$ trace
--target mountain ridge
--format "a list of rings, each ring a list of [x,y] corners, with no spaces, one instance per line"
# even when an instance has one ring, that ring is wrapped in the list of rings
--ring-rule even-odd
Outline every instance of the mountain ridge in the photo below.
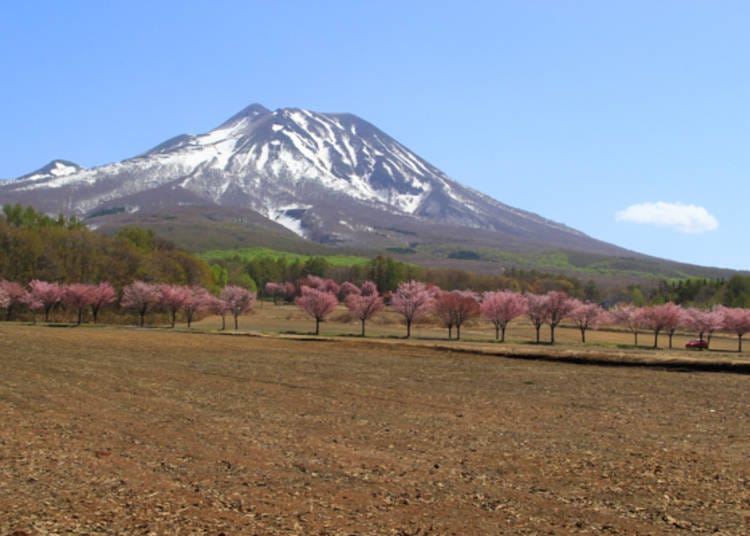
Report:
[[[87,169],[65,160],[56,160],[34,172],[0,184],[0,203],[22,203],[50,213],[75,214],[94,227],[105,227],[138,219],[138,214],[172,213],[225,211],[227,220],[243,219],[236,214],[252,212],[256,228],[283,232],[276,227],[258,223],[264,219],[302,238],[324,244],[377,251],[416,249],[450,242],[478,248],[528,252],[563,250],[598,255],[643,259],[650,257],[593,238],[582,232],[536,214],[503,203],[454,180],[371,123],[351,113],[325,114],[298,108],[269,109],[254,102],[206,133],[177,135],[132,158]]]

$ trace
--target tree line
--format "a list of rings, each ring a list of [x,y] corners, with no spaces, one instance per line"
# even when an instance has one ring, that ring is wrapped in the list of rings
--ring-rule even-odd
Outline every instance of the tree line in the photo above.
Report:
[[[640,307],[625,302],[606,310],[599,304],[569,296],[563,291],[550,291],[544,294],[521,293],[505,289],[479,293],[469,290],[443,290],[436,286],[413,280],[399,283],[395,292],[380,296],[374,283],[368,282],[360,288],[348,282],[340,286],[334,281],[312,276],[295,286],[288,283],[267,283],[266,291],[277,304],[279,298],[294,302],[315,319],[317,335],[320,322],[333,312],[339,301],[343,301],[353,317],[362,321],[362,337],[365,333],[365,321],[384,310],[386,302],[393,311],[401,315],[406,326],[406,337],[410,338],[413,322],[430,315],[448,330],[448,338],[460,339],[461,327],[467,321],[479,316],[495,325],[495,339],[504,343],[506,330],[511,321],[526,314],[535,329],[537,344],[541,342],[541,328],[546,324],[549,328],[549,344],[555,344],[555,329],[566,319],[573,323],[581,334],[581,342],[585,344],[587,331],[603,325],[619,325],[633,332],[636,347],[639,333],[650,330],[654,336],[653,348],[657,348],[660,333],[668,334],[668,348],[672,348],[673,335],[679,329],[692,330],[708,350],[713,332],[722,330],[738,337],[738,351],[742,352],[742,338],[750,329],[750,309],[719,305],[707,310],[694,307],[683,307],[672,302]]]
[[[565,317],[578,324],[584,342],[587,329],[608,319],[593,308],[603,301],[602,293],[593,281],[582,282],[574,277],[508,268],[500,276],[424,268],[380,256],[358,266],[333,266],[322,257],[312,257],[304,261],[262,256],[246,260],[238,257],[207,263],[161,239],[152,230],[126,226],[112,238],[88,229],[74,217],[51,217],[28,207],[6,205],[0,218],[0,299],[8,319],[21,311],[48,316],[56,307],[76,312],[79,323],[88,311],[96,322],[99,310],[118,301],[122,310],[137,311],[141,324],[150,310],[168,311],[174,324],[177,311],[183,311],[187,318],[198,312],[207,311],[236,319],[245,311],[236,304],[244,301],[251,308],[257,292],[263,297],[309,305],[306,311],[316,320],[316,333],[331,307],[329,298],[317,295],[321,292],[337,297],[362,324],[363,335],[367,319],[387,305],[404,315],[408,336],[413,322],[429,313],[458,336],[465,320],[480,315],[494,323],[500,340],[509,321],[486,312],[498,298],[491,297],[504,290],[503,296],[523,296],[524,311],[536,328],[538,343],[540,326],[549,324],[552,343],[556,326]],[[737,312],[750,307],[750,276],[737,275],[728,280],[699,279],[659,283],[651,287],[632,286],[608,296],[633,305],[616,307],[610,313],[620,312],[620,316],[610,317],[634,332],[636,343],[639,330],[653,329],[657,340],[660,332],[673,333],[677,327],[690,327],[687,313],[681,315],[676,328],[673,320],[661,327],[655,312],[676,305],[683,311],[715,312],[712,329],[724,329],[739,335],[745,318]],[[439,290],[421,307],[410,313],[415,303],[405,297],[404,281],[421,281],[427,288]],[[565,309],[536,301],[563,295],[568,306],[576,300],[590,309],[583,319],[565,315]],[[622,307],[632,307],[640,313],[626,321]],[[582,307],[567,307],[580,314]],[[137,287],[143,295],[135,300]],[[228,310],[218,302],[230,303]]]
[[[24,314],[30,314],[35,323],[40,316],[46,322],[50,322],[52,313],[61,310],[78,325],[87,320],[97,324],[101,311],[110,308],[118,308],[120,312],[136,314],[138,326],[145,326],[147,315],[157,312],[167,314],[171,327],[175,327],[179,312],[190,329],[193,320],[203,313],[208,312],[222,316],[222,329],[226,328],[226,316],[234,317],[234,328],[239,329],[238,318],[255,306],[256,294],[244,288],[230,285],[224,286],[216,296],[202,286],[135,281],[127,285],[118,293],[114,286],[106,281],[96,284],[77,283],[61,284],[34,279],[25,286],[13,281],[0,280],[0,309],[5,309],[5,320],[17,320]]]
[[[352,266],[331,265],[324,257],[313,257],[303,260],[270,255],[259,255],[249,259],[238,256],[209,260],[216,274],[223,274],[224,281],[254,289],[264,296],[265,283],[283,281],[293,282],[308,276],[315,276],[333,280],[340,284],[348,280],[360,284],[366,281],[373,281],[381,292],[394,292],[400,282],[414,279],[445,289],[456,290],[470,288],[480,293],[500,288],[522,293],[542,294],[552,291],[561,291],[580,300],[609,304],[631,302],[639,306],[664,304],[670,302],[685,306],[706,307],[721,305],[732,307],[750,307],[750,276],[736,275],[729,279],[714,279],[698,278],[673,281],[655,280],[646,283],[603,287],[591,279],[584,281],[572,275],[542,272],[508,267],[498,275],[472,273],[456,269],[433,269],[398,261],[386,256],[378,256],[365,263]]]
[[[400,282],[414,279],[449,290],[470,288],[480,293],[499,288],[524,293],[542,294],[556,290],[585,301],[613,303],[628,301],[640,306],[671,302],[686,306],[709,307],[716,305],[732,307],[750,307],[750,276],[739,274],[729,279],[691,279],[675,281],[661,281],[622,288],[601,288],[592,280],[584,281],[569,275],[508,268],[498,275],[478,274],[452,269],[432,269],[398,261],[386,256],[378,256],[363,264],[352,266],[334,266],[321,256],[303,260],[265,255],[244,259],[238,256],[225,259],[201,260],[155,235],[153,230],[127,226],[112,237],[90,230],[74,217],[59,216],[54,218],[21,205],[5,205],[0,218],[0,277],[25,284],[34,279],[63,283],[108,281],[119,290],[135,280],[204,286],[215,292],[227,285],[240,286],[263,294],[266,282],[275,281],[294,281],[307,276],[316,276],[335,280],[339,283],[373,281],[380,292],[394,292]]]
[[[674,281],[661,281],[656,285],[646,289],[639,289],[635,294],[633,301],[641,305],[648,303],[656,304],[671,302],[682,305],[707,306],[720,305],[745,308],[750,307],[750,276],[738,274],[728,279],[721,278],[717,279],[698,278]]]
[[[262,293],[268,281],[295,281],[307,276],[317,276],[338,281],[375,282],[380,292],[394,291],[401,281],[415,279],[444,288],[456,289],[469,287],[481,291],[500,287],[529,292],[544,292],[555,289],[582,298],[594,298],[597,292],[592,282],[584,283],[569,276],[511,269],[499,276],[471,273],[460,270],[426,268],[398,261],[386,256],[377,256],[361,266],[334,266],[323,257],[312,257],[303,261],[265,255],[244,259],[238,256],[224,259],[201,260],[157,236],[152,230],[132,226],[123,228],[114,236],[107,236],[89,229],[74,217],[59,216],[55,218],[18,204],[4,206],[0,220],[0,277],[25,284],[35,279],[60,283],[95,283],[106,281],[119,290],[136,280],[185,285],[198,285],[217,291],[227,285],[239,286]]]
[[[448,330],[448,339],[460,339],[462,325],[479,316],[494,325],[496,341],[505,342],[506,331],[511,321],[525,315],[535,328],[535,343],[540,344],[542,326],[549,326],[549,344],[555,344],[555,330],[566,318],[580,330],[582,343],[586,342],[587,331],[605,324],[622,326],[633,333],[636,347],[639,334],[648,331],[654,334],[653,348],[657,348],[660,333],[668,334],[670,350],[674,333],[680,328],[693,331],[708,349],[713,332],[724,330],[738,337],[738,351],[742,352],[742,338],[750,329],[750,309],[718,306],[708,310],[684,307],[671,303],[640,307],[630,304],[620,304],[608,310],[596,303],[582,301],[561,291],[550,291],[544,294],[520,293],[505,289],[477,293],[470,290],[442,290],[437,286],[413,280],[399,283],[395,291],[381,294],[373,281],[367,281],[359,286],[348,281],[342,284],[316,276],[307,276],[295,282],[268,282],[264,289],[276,304],[288,302],[296,305],[315,321],[315,335],[320,334],[320,325],[343,303],[351,318],[361,323],[361,337],[366,336],[366,323],[388,308],[401,316],[406,328],[405,338],[411,338],[413,324],[428,316]],[[189,329],[196,316],[208,312],[221,316],[221,329],[226,329],[226,317],[233,317],[235,330],[239,329],[239,317],[254,307],[257,294],[242,287],[227,285],[215,296],[203,287],[192,285],[159,284],[137,281],[125,286],[119,295],[110,283],[88,284],[82,283],[60,284],[33,279],[27,286],[7,280],[0,280],[0,308],[6,309],[6,319],[13,320],[23,309],[49,322],[51,311],[61,307],[81,325],[87,313],[95,324],[102,309],[119,304],[121,311],[135,313],[139,326],[144,327],[148,314],[157,311],[167,314],[171,327],[175,327],[180,312]]]
[[[153,231],[134,227],[123,228],[116,236],[110,237],[88,229],[74,217],[67,218],[63,216],[53,219],[28,207],[5,205],[0,220],[0,277],[26,285],[35,279],[60,283],[97,283],[107,281],[116,288],[120,289],[135,280],[214,287],[213,275],[207,263],[157,237]]]
[[[509,268],[500,275],[479,274],[456,269],[433,269],[399,261],[390,257],[379,255],[365,263],[349,266],[340,266],[329,263],[325,257],[314,256],[304,260],[271,255],[258,255],[248,259],[237,256],[207,259],[214,269],[222,273],[228,282],[253,288],[262,294],[267,282],[286,281],[293,282],[308,276],[315,276],[334,280],[340,284],[348,280],[360,284],[368,280],[375,283],[380,292],[394,292],[400,282],[413,279],[448,289],[472,288],[480,292],[498,288],[506,288],[522,292],[546,292],[550,290],[560,290],[581,299],[598,300],[602,293],[593,281],[583,282],[573,276]]]

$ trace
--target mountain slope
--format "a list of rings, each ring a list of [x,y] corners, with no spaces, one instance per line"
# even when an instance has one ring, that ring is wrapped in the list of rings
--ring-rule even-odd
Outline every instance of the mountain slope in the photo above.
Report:
[[[450,179],[445,174],[366,121],[349,114],[322,114],[299,109],[269,110],[255,103],[206,134],[177,136],[136,157],[124,161],[88,169],[58,160],[31,174],[0,185],[0,202],[30,204],[47,212],[75,214],[103,225],[112,214],[193,206],[223,207],[253,211],[302,237],[323,243],[378,248],[409,245],[418,242],[438,243],[446,238],[512,249],[541,250],[553,247],[610,255],[635,254],[591,238],[571,228],[503,204]]]

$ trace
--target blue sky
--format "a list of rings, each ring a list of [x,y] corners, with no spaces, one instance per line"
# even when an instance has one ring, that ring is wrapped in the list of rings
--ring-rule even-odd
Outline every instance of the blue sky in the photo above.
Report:
[[[208,131],[251,102],[258,102],[270,108],[301,107],[323,112],[352,112],[370,121],[457,180],[505,202],[577,228],[597,238],[648,254],[704,265],[750,269],[750,249],[747,242],[750,96],[750,5],[746,2],[664,1],[368,2],[360,1],[282,2],[93,2],[28,1],[7,4],[0,19],[0,148],[0,177],[10,179],[34,170],[58,157],[89,167],[133,156],[177,134]]]

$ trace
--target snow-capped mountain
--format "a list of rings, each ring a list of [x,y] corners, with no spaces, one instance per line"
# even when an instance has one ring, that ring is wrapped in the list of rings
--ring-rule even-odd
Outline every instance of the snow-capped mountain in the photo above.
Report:
[[[593,239],[573,229],[501,203],[455,181],[368,122],[350,114],[324,114],[294,108],[271,111],[254,103],[206,134],[177,136],[132,159],[87,169],[61,159],[13,181],[0,182],[0,203],[26,203],[48,212],[74,214],[93,221],[118,213],[191,206],[227,207],[253,211],[306,238],[325,243],[360,245],[398,245],[450,236],[455,241],[470,240],[501,246],[523,241],[534,244],[616,255],[624,250]]]

